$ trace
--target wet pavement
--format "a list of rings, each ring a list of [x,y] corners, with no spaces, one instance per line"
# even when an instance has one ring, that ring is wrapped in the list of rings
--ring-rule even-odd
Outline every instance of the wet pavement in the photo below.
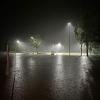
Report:
[[[34,55],[22,54],[18,53],[20,54],[12,55],[10,58],[10,75],[5,77],[0,74],[0,100],[100,100],[99,98],[100,98],[99,94],[100,92],[100,80],[99,76],[100,72],[100,68],[99,60],[100,62],[100,57],[91,57],[87,58],[86,56],[78,57],[80,56],[66,56],[58,55],[52,56],[48,55],[42,56],[44,55],[38,55],[40,56]]]

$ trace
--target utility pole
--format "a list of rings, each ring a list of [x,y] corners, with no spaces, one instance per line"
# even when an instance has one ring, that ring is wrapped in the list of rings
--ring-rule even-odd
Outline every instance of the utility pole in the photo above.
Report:
[[[69,41],[69,57],[70,55],[70,29],[71,23],[69,21],[68,25],[68,29]]]
[[[8,77],[9,73],[9,47],[7,42],[6,47],[6,74]]]

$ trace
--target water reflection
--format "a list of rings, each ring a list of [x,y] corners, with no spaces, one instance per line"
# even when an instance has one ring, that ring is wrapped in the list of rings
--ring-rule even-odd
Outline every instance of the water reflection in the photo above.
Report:
[[[35,64],[35,61],[33,57],[31,56],[29,56],[25,54],[20,53],[16,53],[15,58],[15,70],[14,68],[15,72],[15,86],[16,90],[18,88],[25,88],[27,84],[27,80],[30,81],[31,81],[32,78],[33,80],[34,75],[32,74],[36,74],[34,72],[35,66],[34,68]]]
[[[64,74],[63,61],[63,56],[60,55],[56,56],[56,60],[55,64],[54,75],[53,88],[53,95],[55,98],[56,100],[58,96],[59,98],[60,99],[64,100],[62,99],[66,96],[64,96],[65,92],[65,83]]]
[[[19,87],[23,89],[25,91],[29,90],[36,91],[34,89],[32,90],[32,88],[37,86],[36,90],[37,92],[38,93],[34,92],[34,96],[36,94],[37,96],[40,92],[37,90],[43,90],[44,95],[52,95],[53,100],[89,100],[87,99],[79,99],[81,98],[80,95],[84,90],[87,94],[88,91],[90,96],[91,95],[91,91],[90,90],[88,81],[87,81],[89,77],[88,75],[91,62],[90,61],[86,56],[78,57],[71,57],[59,55],[53,56],[24,56],[21,54],[16,54],[16,69],[19,71],[16,71],[15,86],[17,92],[19,92]],[[50,93],[46,94],[44,94],[48,92],[46,91],[50,91]],[[29,88],[29,86],[31,86],[30,89]],[[47,89],[49,90],[45,90],[45,88]],[[53,70],[52,71],[52,72],[49,71]],[[38,65],[39,63],[39,67]],[[41,85],[42,83],[42,87]]]
[[[64,76],[63,67],[63,63],[62,56],[60,55],[58,56],[57,56],[56,60],[55,73],[55,79],[61,81],[59,80],[63,80]]]
[[[22,66],[22,54],[20,53],[16,53],[15,56],[15,64],[16,70],[21,70]]]
[[[35,65],[35,62],[33,58],[31,56],[28,61],[29,65]]]
[[[81,56],[80,63],[80,82],[81,90],[79,91],[83,92],[80,94],[84,95],[81,97],[84,97],[85,100],[86,96],[85,94],[87,90],[88,98],[90,98],[90,100],[93,100],[93,97],[91,92],[93,92],[91,90],[90,81],[93,80],[89,72],[91,69],[91,63],[88,57],[87,56],[83,56],[82,58]]]
[[[84,83],[85,85],[86,83],[86,81],[88,77],[87,74],[89,70],[88,71],[89,64],[89,60],[87,56],[82,56],[80,59],[80,77]]]
[[[30,57],[29,59],[28,57],[28,67],[30,71],[34,69],[35,64],[36,64],[34,59],[32,58],[34,57]]]

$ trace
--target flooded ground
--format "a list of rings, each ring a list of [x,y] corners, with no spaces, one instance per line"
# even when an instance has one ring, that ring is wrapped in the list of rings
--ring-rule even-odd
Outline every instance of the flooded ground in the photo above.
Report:
[[[87,58],[86,56],[78,57],[80,56],[67,56],[57,55],[53,56],[47,55],[38,55],[40,56],[35,55],[23,54],[18,53],[16,54],[12,54],[10,57],[10,62],[9,60],[10,66],[10,72],[9,76],[4,77],[3,74],[5,70],[6,62],[5,57],[1,56],[0,60],[1,65],[0,66],[0,70],[2,70],[0,76],[0,86],[1,84],[0,91],[0,100],[99,100],[100,86],[100,77],[99,79],[100,73],[100,67],[99,60],[100,62],[100,57],[91,57]]]

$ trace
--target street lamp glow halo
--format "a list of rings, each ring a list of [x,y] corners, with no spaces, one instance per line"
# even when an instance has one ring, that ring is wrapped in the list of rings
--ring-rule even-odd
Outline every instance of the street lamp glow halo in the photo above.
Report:
[[[57,49],[61,49],[62,45],[60,42],[56,44]]]
[[[34,37],[33,36],[30,37],[33,41]]]
[[[71,22],[68,22],[68,26],[72,25],[71,24]]]
[[[15,42],[18,44],[20,44],[20,41],[18,40]]]
[[[61,47],[61,43],[58,43],[57,46],[60,47]]]

